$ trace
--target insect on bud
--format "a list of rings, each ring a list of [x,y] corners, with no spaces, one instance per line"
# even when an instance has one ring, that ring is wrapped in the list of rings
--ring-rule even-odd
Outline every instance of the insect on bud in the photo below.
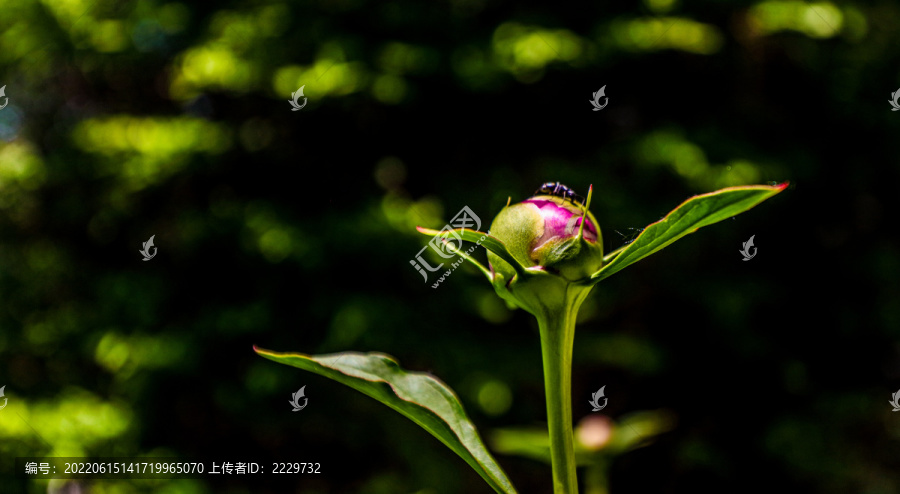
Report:
[[[511,255],[526,268],[537,267],[551,274],[558,275],[570,283],[587,282],[592,274],[599,270],[603,264],[602,236],[595,218],[584,206],[585,201],[566,186],[557,182],[547,182],[532,197],[520,203],[507,206],[497,215],[491,227],[492,234],[506,245]],[[492,269],[509,281],[515,273],[514,267],[489,251],[488,256]]]

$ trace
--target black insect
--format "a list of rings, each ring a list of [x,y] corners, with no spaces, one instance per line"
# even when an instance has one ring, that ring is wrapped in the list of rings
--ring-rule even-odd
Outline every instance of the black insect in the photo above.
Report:
[[[550,195],[560,197],[571,201],[578,204],[584,204],[584,198],[578,195],[571,189],[567,186],[558,182],[545,182],[539,189],[535,191],[534,195]]]

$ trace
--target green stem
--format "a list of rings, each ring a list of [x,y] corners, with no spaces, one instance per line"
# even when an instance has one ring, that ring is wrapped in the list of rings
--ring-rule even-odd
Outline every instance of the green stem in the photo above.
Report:
[[[571,378],[572,366],[572,352],[578,307],[587,295],[588,290],[573,290],[567,293],[565,308],[557,314],[555,310],[538,318],[540,330],[547,409],[554,494],[578,494],[578,488],[574,450],[574,438],[572,422]]]
[[[606,459],[600,459],[590,465],[586,468],[585,477],[584,476],[586,494],[608,494],[608,482],[606,476],[606,471],[608,467]]]

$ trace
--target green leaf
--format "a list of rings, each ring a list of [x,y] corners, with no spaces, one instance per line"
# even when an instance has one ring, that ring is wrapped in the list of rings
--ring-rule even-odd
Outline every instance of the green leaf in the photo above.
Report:
[[[548,465],[552,464],[548,429],[532,428],[513,428],[494,429],[489,436],[489,441],[493,450],[502,455],[518,456],[531,459]],[[580,467],[586,466],[595,462],[596,452],[586,448],[577,439],[573,442],[576,464]]]
[[[488,437],[493,450],[502,455],[519,456],[535,460],[548,465],[552,464],[549,443],[548,429],[530,428],[502,428],[491,431]],[[584,462],[578,462],[578,466],[583,466]]]
[[[497,493],[517,493],[505,474],[487,450],[455,394],[448,386],[429,374],[403,370],[393,358],[385,354],[349,352],[315,356],[300,354],[279,353],[254,347],[258,354],[273,361],[319,374],[351,387],[381,402],[406,416],[429,432],[463,458]]]
[[[591,445],[583,443],[580,437],[589,421],[583,419],[575,428],[574,452],[578,466],[595,465],[602,456],[614,457],[648,445],[658,436],[674,429],[677,419],[672,412],[666,410],[637,411],[625,415],[615,422],[610,423],[611,431],[606,443],[599,445]],[[508,428],[495,429],[489,434],[490,443],[494,451],[500,454],[520,456],[551,464],[548,430],[529,427],[512,427]]]
[[[650,225],[630,244],[620,251],[611,262],[592,275],[593,282],[597,282],[654,253],[702,227],[710,225],[744,212],[785,189],[788,182],[775,186],[766,186],[760,185],[732,187],[709,193],[695,196],[685,201],[661,220]]]

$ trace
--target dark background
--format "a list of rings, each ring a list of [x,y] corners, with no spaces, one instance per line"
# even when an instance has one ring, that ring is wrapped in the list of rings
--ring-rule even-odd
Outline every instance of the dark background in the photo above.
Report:
[[[47,492],[48,484],[11,478],[15,456],[177,456],[223,460],[251,458],[322,463],[321,476],[95,483],[93,492],[440,494],[490,492],[486,484],[457,456],[407,419],[341,384],[258,357],[251,346],[316,354],[351,350],[388,352],[407,369],[432,372],[456,391],[487,442],[500,427],[543,427],[545,416],[539,341],[531,315],[508,311],[477,271],[467,265],[433,290],[408,263],[428,240],[414,226],[440,228],[465,205],[481,217],[484,230],[508,199],[524,200],[544,181],[561,181],[585,196],[590,183],[606,250],[614,250],[690,196],[728,186],[791,181],[790,188],[747,213],[700,231],[599,284],[584,307],[575,343],[574,419],[606,413],[616,424],[637,412],[654,411],[676,420],[648,446],[608,458],[610,493],[760,491],[887,494],[900,492],[900,417],[887,402],[900,385],[900,258],[888,211],[896,210],[900,116],[887,102],[900,85],[900,6],[890,2],[590,3],[570,5],[489,0],[184,3],[13,1],[0,6],[0,80],[10,104],[0,111],[0,382],[10,403],[0,413],[0,492]],[[522,493],[550,493],[550,465],[515,456],[495,455]],[[604,384],[610,405],[593,415],[586,401]],[[286,401],[304,384],[310,406],[294,414]],[[591,94],[605,84],[608,107],[591,112]],[[302,85],[309,102],[295,113],[286,100]],[[759,254],[745,263],[738,250],[752,234]],[[138,251],[152,234],[159,254],[145,263]]]

